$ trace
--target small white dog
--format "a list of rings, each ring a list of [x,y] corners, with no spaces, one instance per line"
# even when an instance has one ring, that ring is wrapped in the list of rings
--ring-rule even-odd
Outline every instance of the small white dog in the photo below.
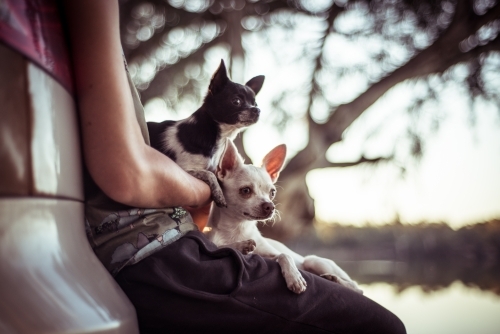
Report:
[[[206,233],[207,237],[219,247],[230,247],[238,250],[245,254],[252,253],[276,260],[280,265],[288,288],[298,294],[306,290],[306,282],[298,269],[302,269],[325,278],[362,293],[357,284],[337,265],[331,260],[311,255],[304,257],[294,252],[281,243],[277,241],[263,237],[257,228],[256,222],[271,219],[275,213],[275,207],[272,201],[275,197],[276,189],[274,185],[283,166],[286,154],[286,145],[281,145],[276,147],[265,156],[262,167],[244,164],[233,143],[228,140],[216,173],[227,203],[227,208],[213,206],[208,225],[212,229]]]

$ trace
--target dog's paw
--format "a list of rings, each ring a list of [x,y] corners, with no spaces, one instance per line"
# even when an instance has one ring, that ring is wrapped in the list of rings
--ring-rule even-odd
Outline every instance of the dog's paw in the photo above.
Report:
[[[307,286],[307,283],[300,272],[297,268],[292,257],[290,255],[282,253],[276,256],[276,260],[281,267],[282,274],[284,278],[288,288],[295,293],[299,294],[305,291]]]
[[[326,273],[319,276],[321,277],[341,285],[357,292],[361,294],[363,294],[363,292],[359,287],[355,281],[349,280],[344,279],[338,276],[332,274]]]
[[[211,195],[212,199],[218,207],[227,207],[227,204],[223,194],[222,190],[219,185],[216,177],[214,173],[204,170],[191,169],[185,171],[193,176],[203,181],[209,185],[211,191]]]
[[[223,197],[222,191],[212,191],[212,198],[214,202],[218,207],[222,207],[226,208],[227,207],[227,203],[224,196]]]
[[[297,294],[299,294],[305,291],[306,291],[307,283],[306,281],[298,269],[294,268],[290,268],[289,270],[282,270],[283,277],[284,277],[286,282],[286,286],[291,290]]]
[[[336,276],[335,275],[326,273],[327,274],[323,274],[319,275],[321,277],[336,283],[339,283],[339,278]]]
[[[256,243],[253,239],[249,239],[244,241],[238,242],[238,249],[245,255],[252,253],[256,248]]]
[[[289,289],[295,293],[298,294],[302,293],[306,290],[307,284],[305,280],[301,274],[297,269],[296,272],[290,273],[283,273],[284,276],[287,284],[288,289]]]

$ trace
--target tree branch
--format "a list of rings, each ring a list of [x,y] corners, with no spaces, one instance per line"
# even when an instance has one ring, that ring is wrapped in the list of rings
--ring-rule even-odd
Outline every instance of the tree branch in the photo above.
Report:
[[[386,162],[394,160],[394,156],[384,157],[379,157],[371,159],[367,158],[363,155],[361,158],[356,161],[350,162],[331,163],[325,164],[325,166],[320,167],[323,168],[341,168],[357,166],[361,164],[377,164],[381,162]]]
[[[201,20],[209,22],[214,22],[219,18],[208,10],[200,13],[194,12],[190,12],[173,7],[163,0],[149,0],[147,1],[155,6],[155,12],[162,12],[165,18],[166,13],[177,15],[180,20],[173,26],[168,26],[168,23],[161,29],[157,30],[151,38],[145,41],[140,42],[139,46],[131,50],[124,50],[127,58],[133,61],[134,59],[142,57],[148,57],[161,43],[162,37],[175,27],[185,27],[197,20]],[[125,28],[126,30],[127,23],[131,21],[131,11],[141,2],[135,1],[130,1],[121,6],[122,33]]]
[[[321,125],[324,135],[324,139],[327,143],[332,144],[341,140],[342,133],[367,109],[391,88],[404,80],[426,76],[433,73],[441,73],[457,63],[464,61],[478,55],[484,50],[497,48],[496,43],[489,47],[487,45],[475,48],[464,54],[459,48],[459,42],[463,40],[479,29],[471,31],[470,26],[462,24],[471,14],[472,8],[467,9],[467,2],[471,7],[472,1],[458,1],[456,12],[452,22],[448,28],[426,49],[421,52],[411,59],[404,65],[398,68],[383,78],[378,82],[372,85],[363,93],[349,103],[341,105],[334,110],[331,117],[325,124]],[[492,19],[496,16],[492,15],[487,17]]]
[[[321,136],[317,123],[314,122],[311,116],[312,103],[317,92],[321,90],[316,80],[316,75],[322,68],[322,61],[326,39],[329,34],[332,30],[334,22],[338,15],[346,9],[337,5],[333,4],[329,10],[327,20],[328,24],[323,35],[320,39],[319,51],[313,61],[314,61],[315,66],[311,75],[311,89],[309,93],[309,98],[306,116],[308,121],[309,133],[309,138],[307,147],[290,160],[288,164],[281,174],[283,179],[293,174],[297,171],[301,171],[305,168],[311,168],[312,165],[317,163],[321,164],[326,161],[325,154],[327,148],[320,145],[323,141],[314,137]]]
[[[478,46],[470,50],[470,51],[458,54],[456,57],[450,60],[450,65],[445,68],[445,69],[450,67],[456,64],[468,61],[481,55],[493,51],[500,51],[500,33],[497,37],[492,40],[487,44]]]
[[[144,103],[150,99],[164,94],[166,83],[170,81],[178,71],[182,71],[186,65],[192,62],[200,63],[203,58],[205,51],[209,48],[221,42],[218,36],[211,41],[204,44],[194,52],[185,58],[180,59],[177,63],[173,64],[170,66],[166,67],[162,70],[158,71],[154,78],[150,83],[149,87],[141,92],[141,101]]]

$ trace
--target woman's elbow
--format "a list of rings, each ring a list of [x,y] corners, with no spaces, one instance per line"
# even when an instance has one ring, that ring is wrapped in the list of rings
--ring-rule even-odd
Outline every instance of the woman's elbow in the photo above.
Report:
[[[122,180],[119,182],[117,182],[115,186],[110,185],[104,189],[102,189],[105,194],[113,200],[120,203],[131,206],[139,206],[137,201],[138,197],[136,192],[137,188],[128,180]]]
[[[140,188],[138,185],[140,182],[140,177],[143,173],[138,169],[129,168],[119,168],[108,171],[102,169],[95,173],[91,173],[96,183],[103,192],[110,198],[115,201],[126,205],[137,206],[140,195]]]

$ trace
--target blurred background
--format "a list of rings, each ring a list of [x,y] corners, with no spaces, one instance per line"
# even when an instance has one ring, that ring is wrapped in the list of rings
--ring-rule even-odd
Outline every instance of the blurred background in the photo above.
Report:
[[[282,241],[303,254],[311,253],[332,258],[362,285],[365,294],[398,315],[406,325],[409,333],[500,333],[500,135],[500,4],[498,0],[129,0],[120,2],[122,42],[133,80],[140,92],[148,121],[185,118],[201,105],[211,76],[223,58],[234,81],[242,83],[257,75],[265,74],[266,80],[257,100],[262,112],[260,121],[237,138],[238,149],[248,162],[259,163],[264,155],[277,144],[286,143],[289,150],[288,162],[279,179],[277,201],[281,219],[261,227],[264,234]]]

